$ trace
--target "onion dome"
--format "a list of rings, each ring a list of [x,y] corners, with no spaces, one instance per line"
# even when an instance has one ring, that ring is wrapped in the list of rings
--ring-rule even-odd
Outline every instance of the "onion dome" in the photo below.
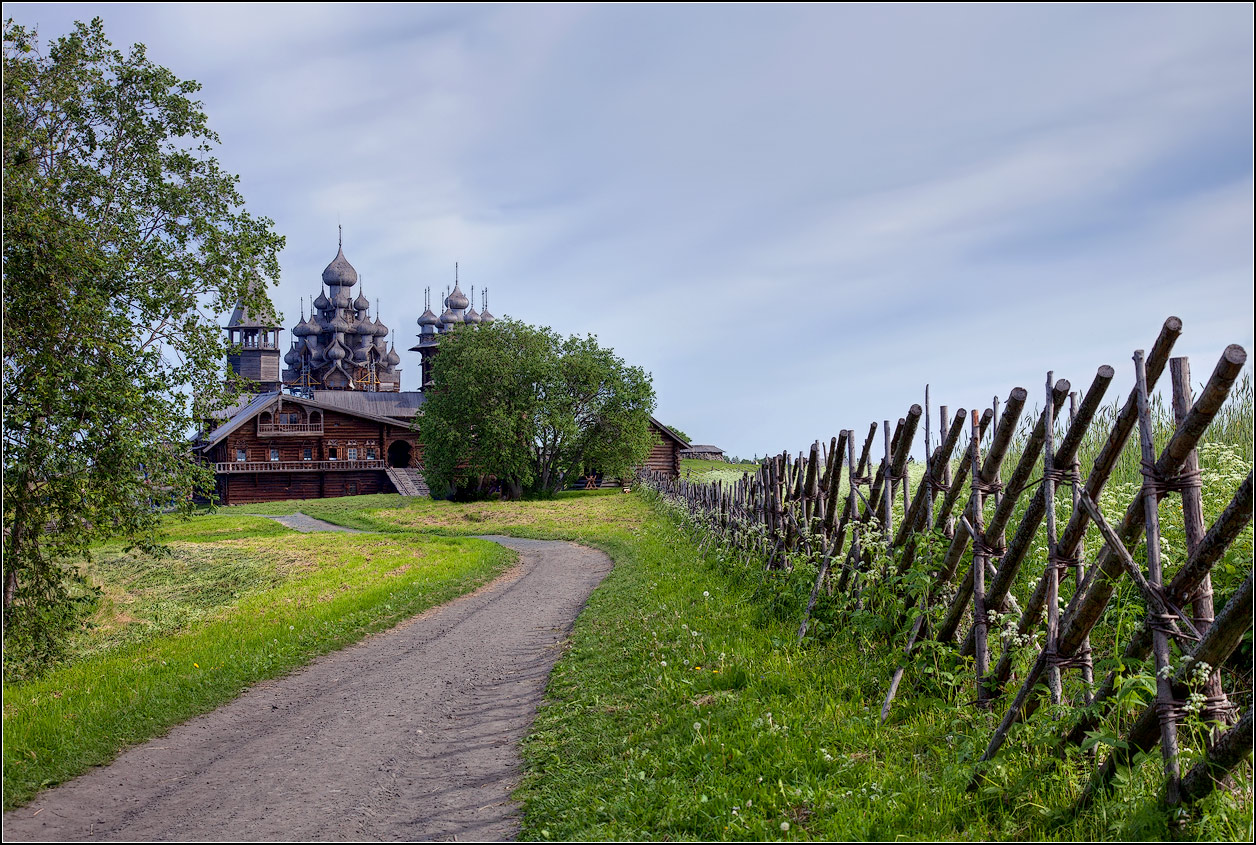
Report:
[[[481,321],[481,317],[472,306],[464,315],[463,322],[467,324],[479,324]]]
[[[329,285],[336,285],[351,286],[358,282],[358,273],[346,259],[341,248],[336,256],[323,272],[322,276],[323,282]]]
[[[367,300],[361,292],[353,302],[353,308],[359,312],[365,312],[369,307],[369,300]]]
[[[383,324],[382,320],[377,316],[373,324],[374,330],[374,335],[377,337],[387,336],[389,332],[389,328]]]
[[[333,331],[341,333],[347,332],[351,329],[348,323],[342,316],[338,310],[329,322],[329,326]]]
[[[331,303],[326,296],[324,292],[320,288],[320,293],[313,303],[313,307],[319,311],[324,311],[329,309],[332,307]]]
[[[338,309],[348,309],[352,307],[353,303],[352,297],[347,287],[333,287],[331,290],[331,302],[334,307]]]
[[[342,343],[338,341],[334,341],[329,347],[326,352],[325,357],[333,362],[337,362],[345,358],[347,353]]]
[[[291,367],[295,367],[299,365],[302,359],[300,348],[295,341],[292,347],[284,357],[284,361]]]
[[[447,308],[440,318],[441,323],[448,327],[458,323],[459,319],[452,309],[447,307]],[[448,297],[446,301],[448,304]]]
[[[317,334],[320,328],[311,320],[303,319],[291,330],[294,337],[304,337]]]
[[[461,311],[465,309],[470,305],[470,301],[463,293],[456,282],[453,292],[446,298],[445,303],[448,308]]]
[[[422,327],[435,326],[440,323],[440,319],[428,307],[418,319],[418,325]]]
[[[485,310],[479,315],[481,324],[490,324],[495,322],[495,318],[489,311]]]
[[[394,347],[390,348],[387,354],[384,358],[384,361],[390,366],[394,367],[400,363],[400,358]]]
[[[386,352],[389,345],[385,336],[379,336],[374,341],[374,345],[377,351],[383,356]]]

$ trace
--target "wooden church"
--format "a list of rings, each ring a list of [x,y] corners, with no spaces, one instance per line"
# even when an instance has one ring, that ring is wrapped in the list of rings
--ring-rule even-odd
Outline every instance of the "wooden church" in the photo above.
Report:
[[[344,256],[343,245],[321,276],[323,284],[309,311],[292,330],[291,348],[280,359],[279,327],[238,305],[225,326],[234,351],[227,360],[232,371],[255,384],[257,391],[242,404],[219,413],[195,448],[215,468],[217,500],[226,505],[268,501],[388,493],[416,496],[430,495],[422,474],[422,447],[411,424],[423,405],[424,391],[401,391],[400,358],[379,315],[371,318],[368,299],[353,290],[359,281],[358,273]],[[492,323],[486,296],[478,313],[456,280],[439,317],[428,306],[419,319],[419,343],[410,350],[421,353],[421,387],[431,386],[432,361],[441,335],[461,325]],[[648,460],[649,468],[679,474],[679,451],[689,445],[652,418],[658,441]]]

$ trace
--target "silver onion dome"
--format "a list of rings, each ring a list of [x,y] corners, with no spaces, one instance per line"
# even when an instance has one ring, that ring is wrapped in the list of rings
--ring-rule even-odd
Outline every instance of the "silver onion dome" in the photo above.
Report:
[[[324,283],[332,285],[352,286],[358,282],[358,273],[345,257],[341,247],[336,256],[323,272],[322,277]]]
[[[460,311],[464,310],[470,305],[470,301],[461,290],[456,282],[453,292],[446,298],[445,303],[448,308]]]

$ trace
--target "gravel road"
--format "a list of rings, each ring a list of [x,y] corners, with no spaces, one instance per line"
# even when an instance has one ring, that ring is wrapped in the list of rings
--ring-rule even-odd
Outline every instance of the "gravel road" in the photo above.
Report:
[[[605,554],[569,543],[490,537],[520,552],[520,565],[487,586],[318,661],[285,678],[258,684],[236,700],[121,755],[116,761],[42,794],[33,803],[4,815],[4,841],[51,840],[149,841],[154,840],[505,840],[518,831],[518,805],[509,798],[522,770],[518,744],[531,724],[562,643],[589,595],[612,567]]]

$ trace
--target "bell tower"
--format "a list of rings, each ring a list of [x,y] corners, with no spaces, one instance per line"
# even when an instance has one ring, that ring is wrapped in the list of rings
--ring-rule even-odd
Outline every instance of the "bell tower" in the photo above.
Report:
[[[281,327],[273,316],[259,318],[251,313],[242,303],[238,303],[225,327],[232,349],[228,354],[228,365],[234,373],[254,383],[257,392],[277,392],[281,390],[280,368],[279,334]]]

